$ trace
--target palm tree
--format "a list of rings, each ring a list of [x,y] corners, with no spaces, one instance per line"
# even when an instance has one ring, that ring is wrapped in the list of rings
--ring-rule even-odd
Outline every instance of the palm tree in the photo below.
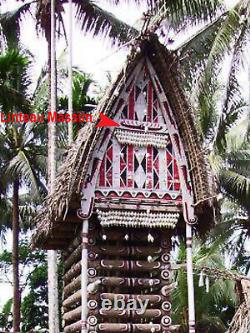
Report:
[[[235,281],[227,280],[216,279],[216,274],[205,275],[201,276],[201,271],[195,270],[194,282],[195,288],[196,318],[196,325],[197,333],[224,333],[235,312],[235,309],[238,303],[238,297],[235,291]],[[175,289],[172,296],[172,303],[173,319],[174,323],[181,324],[180,331],[182,333],[187,332],[188,325],[187,314],[188,309],[187,298],[186,271],[180,268],[175,275],[175,281],[179,287]],[[194,243],[194,255],[193,259],[196,267],[209,267],[212,271],[216,268],[222,271],[226,270],[224,257],[221,253],[221,244],[216,243],[208,244],[201,244],[197,239]],[[178,249],[177,261],[180,265],[185,262],[185,245],[182,241]]]
[[[92,97],[89,96],[89,92],[90,86],[94,83],[90,75],[86,74],[77,68],[73,68],[72,94],[72,104],[74,113],[91,113],[96,104],[96,100]],[[68,95],[63,92],[63,94],[58,96],[58,110],[62,112],[68,112]],[[75,123],[73,126],[73,141],[77,136],[79,130],[83,125],[79,123]],[[59,80],[64,78],[66,74],[67,77],[67,71],[64,75],[59,73]],[[62,138],[62,142],[65,137],[63,134]]]
[[[184,76],[183,80],[187,94],[199,120],[200,133],[203,138],[204,149],[207,153],[218,182],[221,192],[229,198],[235,200],[245,209],[249,212],[250,188],[250,177],[247,168],[249,161],[249,102],[244,98],[242,88],[239,82],[239,73],[243,71],[243,61],[249,41],[250,22],[249,18],[250,8],[250,0],[238,0],[232,8],[228,9],[221,7],[211,21],[204,25],[190,38],[175,50],[179,56],[181,68]],[[234,127],[239,123],[240,119],[244,119],[241,125],[246,126],[244,130],[238,137],[230,135]],[[228,72],[221,76],[220,72],[223,66],[228,67]]]
[[[51,12],[51,1],[43,0],[23,0],[21,5],[17,9],[0,14],[0,25],[4,36],[5,36],[9,46],[17,45],[19,40],[20,32],[20,25],[25,15],[33,15],[35,9],[35,17],[36,19],[35,24],[38,31],[44,35],[48,43],[48,48],[50,51],[50,40],[51,22],[50,18]],[[94,29],[96,35],[101,31],[116,40],[120,40],[127,41],[129,35],[134,37],[138,32],[136,29],[134,29],[114,16],[91,1],[71,0],[76,10],[76,18],[83,31],[91,31],[93,28],[93,19],[97,25]],[[63,34],[65,38],[66,35],[63,18],[63,13],[69,1],[67,0],[57,0],[55,3],[55,9],[57,21],[57,31],[60,37]],[[138,3],[143,2],[138,0]]]
[[[32,126],[25,123],[21,124],[17,123],[1,124],[0,136],[1,156],[1,177],[3,189],[2,192],[6,195],[11,188],[12,190],[12,227],[13,239],[12,252],[13,274],[13,329],[16,333],[20,331],[20,303],[21,301],[19,283],[19,250],[18,246],[19,240],[20,222],[19,199],[19,191],[21,186],[25,184],[30,187],[36,197],[39,195],[38,188],[44,188],[41,179],[42,168],[38,166],[38,161],[35,157],[41,155],[41,149],[32,131]],[[9,93],[15,94],[19,99],[22,95],[23,104],[14,104],[15,96],[13,95],[14,99],[10,101],[8,106],[6,99],[0,99],[1,110],[4,114],[22,112],[28,112],[30,103],[28,97],[27,89],[30,82],[28,75],[29,59],[18,51],[10,50],[0,56],[0,81],[5,87],[7,92],[9,86]]]
[[[250,4],[249,0],[237,0],[232,8],[220,11],[222,12],[213,23],[203,28],[203,29],[196,37],[185,44],[183,49],[184,53],[194,47],[194,56],[199,55],[202,53],[206,53],[207,57],[205,57],[205,70],[201,80],[208,82],[217,76],[222,65],[222,61],[229,52],[231,55],[231,62],[229,68],[229,78],[227,83],[232,89],[236,89],[235,85],[238,71],[240,70],[249,42],[250,22],[249,23]]]
[[[36,28],[44,34],[48,45],[48,69],[50,93],[50,108],[52,111],[56,111],[56,78],[55,29],[58,27],[59,36],[61,27],[65,34],[64,24],[62,16],[63,8],[63,4],[69,1],[53,1],[35,0],[36,10]],[[20,23],[24,15],[31,12],[31,8],[34,1],[24,1],[22,5],[16,10],[2,14],[0,18],[0,26],[9,46],[16,47],[20,32]],[[52,276],[48,276],[49,284],[50,332],[54,333],[59,331],[58,318],[58,307],[57,286],[56,253],[53,251],[48,251],[48,274]],[[55,145],[55,126],[52,122],[48,124],[48,181],[49,187],[53,192],[53,184],[55,177],[56,170]],[[107,27],[106,19],[103,20],[102,15],[104,11],[93,3],[89,2],[83,7],[100,19],[99,27],[102,26]],[[78,18],[81,19],[82,15],[82,6],[81,1],[74,1],[78,9]],[[110,17],[113,23],[117,21],[115,17]],[[127,27],[124,23],[126,32]]]

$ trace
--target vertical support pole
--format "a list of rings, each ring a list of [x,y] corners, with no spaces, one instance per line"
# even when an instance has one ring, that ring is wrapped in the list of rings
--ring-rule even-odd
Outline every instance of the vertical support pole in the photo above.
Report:
[[[193,271],[192,250],[192,226],[187,223],[186,224],[186,251],[187,271],[187,275],[188,295],[188,309],[189,329],[189,333],[195,333],[195,312],[194,291]]]
[[[88,306],[87,308],[88,296],[87,288],[88,280],[88,273],[87,275],[88,267],[88,251],[87,247],[88,243],[88,235],[89,223],[88,219],[84,219],[86,220],[83,220],[82,231],[82,247],[81,268],[81,306],[82,304],[81,319],[82,325],[81,329],[81,333],[87,333],[87,326]]]
[[[57,260],[57,252],[53,250],[48,250],[48,292],[49,314],[49,333],[59,333],[59,320],[58,297],[58,283]],[[56,26],[55,17],[55,0],[51,0],[51,34],[50,39],[51,43],[50,54],[50,90],[50,103],[51,113],[56,112],[56,98],[57,94],[56,87],[56,43],[55,24]],[[54,184],[56,176],[56,124],[51,120],[48,124],[48,185],[50,195],[54,192]]]
[[[73,48],[73,44],[72,40],[73,36],[73,32],[72,13],[72,0],[69,0],[69,28],[68,49],[68,112],[70,116],[70,119],[72,119],[73,109],[72,84],[73,82],[72,68]],[[68,124],[68,142],[69,146],[72,143],[73,139],[73,123],[71,120]]]

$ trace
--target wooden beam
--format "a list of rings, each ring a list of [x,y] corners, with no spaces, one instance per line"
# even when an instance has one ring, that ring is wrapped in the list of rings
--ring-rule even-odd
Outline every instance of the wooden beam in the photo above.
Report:
[[[178,212],[182,212],[183,209],[181,205],[179,208],[176,204],[169,206],[169,202],[168,204],[164,204],[159,198],[157,206],[154,201],[154,205],[151,205],[147,202],[143,200],[139,203],[137,198],[136,203],[132,204],[132,203],[129,204],[120,202],[119,205],[119,209],[132,210],[144,210],[150,209],[150,211],[164,212],[171,212],[173,213]],[[95,207],[96,209],[101,208],[107,209],[107,198],[104,199],[106,200],[102,202],[102,201],[97,199],[95,202]],[[116,203],[108,202],[108,208],[111,209],[117,209],[117,201]]]
[[[118,319],[122,321],[130,321],[132,320],[137,322],[143,320],[141,319],[146,319],[152,321],[159,320],[166,313],[159,309],[146,309],[143,314],[138,314],[138,311],[125,309],[126,310],[118,310],[112,308],[112,309],[108,310],[104,309],[94,310],[89,310],[89,316],[94,316],[98,318],[101,318]]]
[[[98,332],[109,333],[118,333],[122,332],[129,333],[133,332],[134,333],[149,333],[156,332],[154,333],[162,332],[162,329],[160,324],[132,324],[110,323],[103,323],[98,325]]]
[[[63,314],[63,320],[66,321],[74,321],[81,318],[81,309],[82,307],[80,306],[75,309]]]
[[[57,250],[61,249],[61,250],[67,247],[67,242],[61,240],[55,239],[49,239],[48,242],[44,248],[47,250]]]
[[[78,276],[78,277],[73,280],[67,285],[64,288],[64,293],[65,297],[72,293],[73,292],[81,288],[81,275]]]
[[[161,247],[153,246],[132,246],[124,245],[120,244],[115,246],[113,245],[99,244],[101,245],[93,246],[89,246],[90,254],[91,252],[96,253],[100,253],[104,255],[115,256],[120,255],[120,256],[124,255],[129,256],[134,256],[140,258],[140,257],[144,257],[149,255],[154,256],[161,255],[162,251],[163,251]]]
[[[79,290],[64,300],[62,305],[63,305],[64,308],[68,308],[81,300],[81,290]]]
[[[79,231],[75,238],[72,240],[68,246],[67,250],[65,252],[64,250],[64,255],[65,259],[65,261],[68,257],[75,249],[77,247],[81,244],[81,232]]]
[[[82,245],[80,244],[69,256],[65,261],[64,264],[65,270],[66,270],[71,267],[74,263],[80,261],[78,260],[82,258],[81,257]]]
[[[81,261],[79,261],[79,262],[73,265],[72,266],[64,275],[63,280],[64,278],[64,283],[66,284],[75,277],[79,275],[80,273],[81,275]]]
[[[134,288],[158,288],[169,285],[169,283],[166,279],[165,281],[160,279],[152,278],[129,278],[123,277],[107,276],[103,277],[99,276],[100,277],[90,278],[89,281],[91,283],[96,281],[99,280],[101,281],[101,285],[114,288],[117,287],[121,288],[125,287]]]
[[[158,270],[160,271],[163,267],[161,262],[159,261],[150,262],[146,261],[136,260],[114,260],[102,259],[104,260],[100,260],[90,261],[90,266],[91,268],[95,268],[96,270],[100,269],[104,269],[108,271],[116,270],[117,271],[125,271],[144,272],[150,272],[150,271],[154,272]],[[163,265],[166,266],[168,265]],[[170,264],[169,267],[170,269]]]
[[[64,332],[65,333],[71,333],[80,332],[82,324],[81,320],[79,321],[76,322],[76,323],[66,326],[65,325]]]
[[[112,302],[116,299],[122,299],[127,302],[127,301],[132,299],[137,301],[141,301],[144,302],[148,300],[151,306],[154,305],[160,304],[163,300],[163,297],[160,295],[142,294],[143,295],[131,294],[124,294],[106,293],[102,293],[100,294],[100,298],[101,300],[108,299],[112,301]]]
[[[76,215],[70,215],[68,214],[65,219],[64,222],[65,223],[82,223],[82,219],[80,218]]]

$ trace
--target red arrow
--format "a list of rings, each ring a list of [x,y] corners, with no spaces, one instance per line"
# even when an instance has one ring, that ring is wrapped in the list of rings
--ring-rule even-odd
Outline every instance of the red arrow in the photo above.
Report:
[[[120,126],[120,124],[114,121],[108,117],[106,116],[102,113],[100,113],[100,120],[98,124],[96,125],[97,129],[99,127],[116,127]]]

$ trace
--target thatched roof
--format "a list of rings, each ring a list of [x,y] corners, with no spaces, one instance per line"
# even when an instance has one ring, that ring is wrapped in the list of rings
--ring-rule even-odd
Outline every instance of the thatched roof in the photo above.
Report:
[[[227,332],[228,333],[245,333],[250,332],[250,281],[248,280],[242,280],[241,282],[242,286],[242,290],[244,298],[243,302],[240,306],[235,314]]]
[[[33,245],[48,248],[62,248],[68,245],[66,239],[59,238],[59,229],[61,234],[72,234],[77,228],[79,220],[76,215],[76,208],[80,208],[80,197],[81,185],[86,176],[88,165],[102,129],[95,126],[98,121],[98,116],[100,112],[112,118],[112,106],[114,105],[127,77],[131,74],[137,64],[143,57],[147,56],[151,62],[165,91],[171,107],[175,115],[189,163],[195,197],[195,209],[200,221],[198,228],[202,228],[207,230],[213,221],[212,199],[215,193],[207,165],[207,161],[201,148],[200,139],[195,122],[194,115],[180,87],[180,81],[183,79],[178,69],[178,59],[176,55],[168,52],[158,41],[156,36],[141,38],[133,48],[122,71],[119,74],[115,82],[104,97],[94,113],[93,119],[93,123],[88,123],[80,130],[76,141],[69,150],[65,161],[58,173],[55,186],[55,192],[46,198],[43,207],[35,219],[37,226],[33,238]]]

